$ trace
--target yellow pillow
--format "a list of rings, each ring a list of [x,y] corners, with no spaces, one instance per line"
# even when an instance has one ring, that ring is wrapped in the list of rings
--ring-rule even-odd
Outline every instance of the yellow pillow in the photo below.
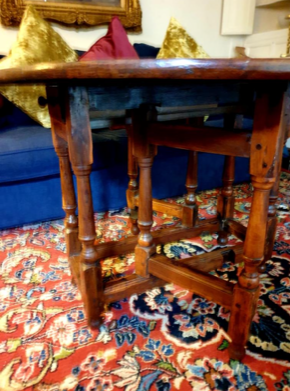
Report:
[[[194,39],[188,35],[186,31],[179,23],[176,19],[172,17],[169,24],[164,41],[160,50],[157,56],[158,59],[179,58],[209,58],[208,54],[204,51],[202,47],[198,45]]]
[[[71,49],[46,21],[41,18],[37,12],[32,6],[28,6],[23,16],[18,35],[17,40],[12,47],[8,56],[0,61],[0,69],[30,65],[42,62],[70,62],[77,61],[78,57],[74,50]],[[40,107],[38,101],[39,97],[46,97],[45,85],[15,85],[0,86],[0,92],[9,100],[25,112],[32,118],[44,126],[50,128],[50,119],[47,107]]]

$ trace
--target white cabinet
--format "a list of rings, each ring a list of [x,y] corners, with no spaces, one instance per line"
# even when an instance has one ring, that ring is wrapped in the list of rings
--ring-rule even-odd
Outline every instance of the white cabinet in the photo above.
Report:
[[[278,30],[260,33],[254,34],[246,38],[244,42],[244,46],[246,49],[246,53],[249,57],[256,58],[279,58],[286,53],[288,34],[288,29],[282,29]]]
[[[256,0],[224,0],[223,3],[222,21],[221,34],[224,35],[247,35],[252,34],[253,30],[254,17],[256,4]]]

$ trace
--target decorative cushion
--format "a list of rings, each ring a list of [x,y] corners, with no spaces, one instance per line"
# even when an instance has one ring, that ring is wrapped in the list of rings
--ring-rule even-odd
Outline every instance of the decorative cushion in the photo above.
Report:
[[[141,58],[150,58],[154,59],[157,57],[158,53],[160,50],[160,48],[156,48],[156,47],[141,43],[136,43],[133,45],[140,59]]]
[[[28,6],[24,14],[20,27],[17,39],[13,46],[8,56],[0,61],[0,69],[36,64],[42,62],[70,62],[77,61],[78,57],[74,50],[71,49],[46,21],[41,18],[37,12],[32,6]],[[11,85],[0,87],[0,92],[9,100],[24,111],[32,118],[44,126],[50,128],[50,119],[47,107],[40,107],[38,103],[39,96],[46,97],[46,93],[45,86],[39,85]]]
[[[107,60],[105,59],[139,59],[138,55],[133,47],[130,43],[127,36],[126,32],[120,21],[118,17],[114,17],[111,22],[109,26],[107,34],[96,42],[85,54],[81,56],[79,60],[82,61]]]
[[[157,57],[158,59],[175,58],[209,58],[208,54],[204,51],[202,47],[197,44],[196,42],[186,31],[179,23],[176,19],[172,17],[169,24],[164,41],[160,50]]]

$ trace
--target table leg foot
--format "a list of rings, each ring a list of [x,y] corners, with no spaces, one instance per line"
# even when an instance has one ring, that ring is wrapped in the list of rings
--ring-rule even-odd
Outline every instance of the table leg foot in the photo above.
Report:
[[[68,126],[67,133],[69,149],[69,154],[73,169],[77,182],[78,207],[79,215],[79,237],[82,247],[81,253],[79,259],[79,283],[88,324],[94,327],[101,322],[101,315],[103,311],[104,297],[103,282],[99,257],[94,244],[96,234],[95,233],[94,213],[90,181],[90,174],[92,169],[93,157],[92,137],[88,109],[88,97],[86,87],[69,87],[69,105],[67,105],[67,120]]]
[[[256,307],[259,295],[259,287],[257,287],[253,290],[248,290],[237,283],[234,289],[234,294],[231,311],[231,315],[229,327],[229,334],[232,341],[229,347],[229,354],[231,359],[240,360],[242,359],[245,353],[245,347],[247,343],[251,324],[252,320]]]
[[[266,241],[265,246],[264,259],[259,268],[259,273],[265,273],[266,269],[266,262],[271,259],[275,240],[277,225],[277,214],[275,205],[277,201],[278,197],[280,178],[280,170],[273,187],[271,190],[269,200],[268,217],[267,228]]]
[[[267,216],[270,190],[273,185],[273,181],[267,179],[262,177],[258,178],[252,176],[252,182],[254,189],[252,204],[244,247],[244,251],[243,256],[245,265],[243,270],[234,289],[233,299],[231,311],[231,315],[229,325],[229,334],[233,342],[229,353],[235,357],[242,356],[248,339],[251,324],[256,308],[259,295],[259,274],[258,269],[264,258],[264,248],[266,236],[266,232]]]
[[[136,274],[141,276],[143,277],[147,277],[149,276],[148,267],[148,262],[151,255],[153,255],[156,251],[156,246],[152,245],[148,247],[137,245],[135,248],[135,254],[136,270]]]
[[[81,256],[80,279],[81,291],[87,318],[89,326],[93,328],[98,328],[102,323],[102,314],[104,310],[103,292],[102,281],[102,275],[101,268],[99,263],[93,264],[86,264]]]

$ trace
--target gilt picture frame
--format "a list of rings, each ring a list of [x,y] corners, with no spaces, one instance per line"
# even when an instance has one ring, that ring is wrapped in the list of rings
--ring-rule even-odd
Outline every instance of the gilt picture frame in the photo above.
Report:
[[[32,4],[43,18],[69,25],[77,24],[78,25],[88,25],[90,26],[108,24],[113,16],[118,16],[125,28],[135,31],[141,31],[141,26],[142,14],[139,0],[41,0],[0,0],[0,16],[1,24],[5,26],[17,26],[20,22],[25,9],[27,5]]]

